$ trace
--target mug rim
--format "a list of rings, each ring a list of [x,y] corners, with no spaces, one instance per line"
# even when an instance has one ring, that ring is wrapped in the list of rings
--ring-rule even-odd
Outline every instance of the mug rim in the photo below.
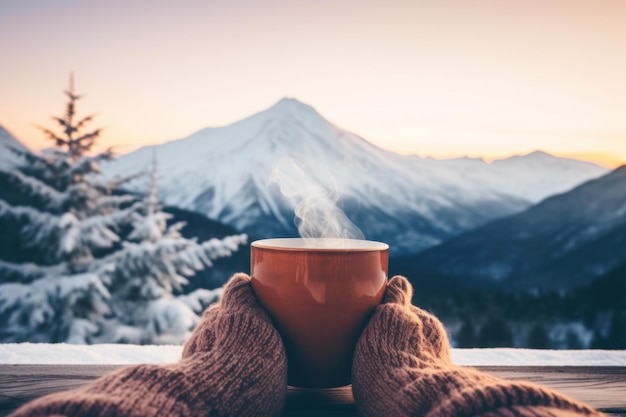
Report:
[[[347,251],[354,252],[377,251],[384,251],[389,249],[389,245],[383,242],[360,239],[318,238],[271,238],[258,240],[251,242],[251,247],[263,249],[268,249],[290,251],[317,251],[326,252]]]

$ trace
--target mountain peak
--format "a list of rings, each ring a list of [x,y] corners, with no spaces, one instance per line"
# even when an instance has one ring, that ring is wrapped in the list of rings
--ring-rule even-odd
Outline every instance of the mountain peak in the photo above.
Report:
[[[542,150],[535,150],[535,151],[528,153],[530,154],[525,155],[526,157],[539,158],[555,158],[555,156],[546,152]]]
[[[548,160],[559,159],[551,154],[542,150],[537,150],[524,154],[517,154],[501,159],[495,161],[515,161],[513,160],[538,161]]]
[[[0,125],[0,137],[5,136],[11,136],[7,129],[1,124]]]
[[[312,108],[312,106],[308,105],[293,97],[283,97],[271,107],[273,108],[290,107],[299,107]]]
[[[15,166],[19,163],[21,163],[22,158],[15,155],[10,149],[25,151],[29,149],[12,135],[7,129],[0,125],[0,168],[9,169]]]
[[[612,174],[626,175],[626,164],[623,164],[612,171]]]
[[[26,149],[26,147],[2,125],[0,123],[0,142],[13,147],[18,148]]]
[[[321,117],[317,111],[311,106],[298,100],[299,99],[288,97],[282,98],[272,106],[268,110],[275,113],[294,115],[297,114],[302,114],[315,115]]]
[[[286,121],[289,125],[299,126],[310,132],[317,132],[316,136],[320,136],[327,137],[326,133],[320,133],[331,127],[332,123],[327,120],[313,107],[294,98],[285,97],[281,99],[268,109],[259,113],[276,121]]]
[[[284,98],[267,108],[231,125],[199,131],[186,138],[160,145],[164,151],[159,151],[159,172],[165,173],[160,185],[167,204],[198,211],[254,236],[295,236],[294,209],[299,200],[308,201],[321,190],[329,190],[320,201],[325,206],[331,200],[346,208],[346,214],[354,224],[362,226],[369,239],[386,241],[399,252],[414,251],[432,246],[451,236],[496,218],[524,209],[530,204],[556,192],[563,192],[595,176],[590,167],[573,164],[572,172],[550,163],[514,164],[509,168],[483,162],[447,163],[433,160],[425,164],[422,159],[382,150],[358,136],[336,126],[319,115],[314,108],[293,98]],[[104,169],[109,178],[127,176],[151,162],[152,153],[145,147],[108,164]],[[124,186],[134,191],[145,191],[145,184],[139,181]],[[278,184],[267,185],[267,178],[282,180],[287,192],[283,195]]]

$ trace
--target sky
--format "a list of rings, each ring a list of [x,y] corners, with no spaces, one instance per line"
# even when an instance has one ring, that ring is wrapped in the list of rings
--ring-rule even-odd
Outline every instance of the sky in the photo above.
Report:
[[[626,162],[626,1],[622,0],[438,0],[233,0],[173,1],[151,0],[0,0],[0,123],[34,150],[50,146],[36,126],[56,127],[50,117],[63,114],[65,99],[61,91],[67,87],[70,71],[75,74],[76,91],[85,95],[78,105],[79,114],[97,114],[92,126],[105,128],[98,147],[113,147],[122,154],[141,146],[182,138],[205,127],[227,125],[269,107],[283,97],[294,97],[316,108],[326,119],[382,147],[402,153],[441,158],[467,156],[491,159],[540,149],[561,156],[590,160],[611,168]]]

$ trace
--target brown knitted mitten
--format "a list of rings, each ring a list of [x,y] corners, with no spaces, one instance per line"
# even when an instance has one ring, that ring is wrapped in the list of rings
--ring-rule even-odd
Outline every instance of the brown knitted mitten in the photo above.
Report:
[[[257,302],[250,284],[250,278],[244,274],[236,274],[227,284],[221,303],[207,310],[203,315],[203,319],[184,348],[182,361],[171,365],[142,365],[124,368],[101,378],[81,388],[44,397],[27,404],[15,412],[11,417],[40,416],[170,416],[279,416],[285,403],[287,366],[284,346],[269,317]]]
[[[355,400],[358,410],[365,416],[427,416],[431,417],[480,416],[508,416],[512,417],[570,415],[602,415],[590,407],[562,395],[529,383],[502,380],[473,369],[453,365],[449,353],[449,344],[445,330],[439,320],[431,314],[411,305],[412,286],[404,277],[396,276],[389,282],[383,302],[377,308],[357,343],[353,361],[352,381]]]

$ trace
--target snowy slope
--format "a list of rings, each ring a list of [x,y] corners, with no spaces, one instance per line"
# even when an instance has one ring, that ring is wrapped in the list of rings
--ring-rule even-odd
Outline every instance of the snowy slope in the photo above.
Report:
[[[518,155],[494,161],[490,164],[480,159],[462,158],[444,161],[456,170],[462,170],[475,181],[487,184],[491,188],[505,192],[536,203],[552,195],[565,192],[590,179],[599,177],[609,171],[605,168],[588,162],[554,156],[542,151],[536,151],[526,155]]]
[[[4,169],[8,170],[15,166],[17,160],[16,155],[11,152],[9,148],[15,148],[21,150],[26,150],[27,148],[20,142],[7,130],[0,124],[0,169]]]
[[[198,211],[256,237],[292,236],[297,234],[294,224],[294,207],[303,195],[283,196],[277,183],[267,183],[270,178],[281,178],[283,188],[295,193],[317,192],[320,186],[331,192],[351,220],[364,231],[365,238],[389,242],[396,253],[414,252],[432,246],[461,232],[528,207],[537,197],[529,196],[491,177],[504,175],[500,172],[488,175],[489,168],[496,165],[482,163],[481,169],[469,169],[460,161],[441,161],[397,154],[378,148],[356,135],[341,129],[328,122],[313,108],[294,99],[283,99],[270,108],[229,126],[204,129],[186,138],[157,146],[162,195],[167,203]],[[123,156],[104,168],[108,176],[127,175],[149,166],[154,147],[146,147]],[[589,169],[573,160],[580,177],[589,178],[599,174],[599,168]],[[130,186],[135,191],[147,190],[145,183],[138,181]],[[538,179],[547,171],[535,170],[529,174]],[[556,178],[557,187],[564,187]]]
[[[505,284],[507,288],[545,288],[565,290],[586,284],[616,267],[626,262],[626,165],[606,175],[583,184],[566,193],[551,197],[523,212],[506,218],[500,219],[451,239],[443,244],[423,252],[412,258],[414,276],[429,273],[460,280],[468,284],[492,286],[497,283]]]

